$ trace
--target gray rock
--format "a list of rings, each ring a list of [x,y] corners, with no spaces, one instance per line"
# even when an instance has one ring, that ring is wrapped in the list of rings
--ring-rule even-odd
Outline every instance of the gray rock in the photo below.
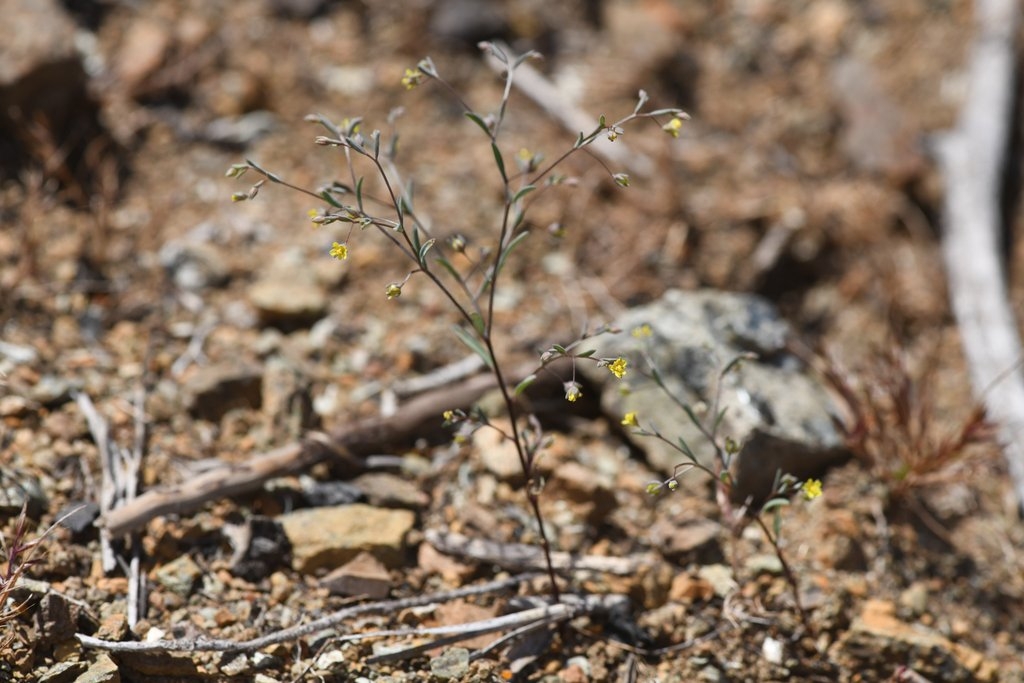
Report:
[[[785,349],[790,329],[768,302],[756,296],[711,291],[685,292],[673,289],[656,302],[630,311],[614,323],[626,333],[644,324],[650,325],[652,336],[641,340],[671,393],[709,426],[717,395],[724,416],[716,434],[721,438],[729,437],[743,447],[733,460],[734,500],[762,499],[769,494],[777,472],[803,478],[820,474],[825,468],[848,457],[842,439],[833,424],[834,409],[830,396],[798,359]],[[618,416],[634,411],[642,428],[656,427],[668,440],[684,439],[702,464],[712,466],[715,452],[708,440],[654,382],[641,375],[645,365],[638,354],[630,356],[631,369],[625,380],[632,391],[624,396],[619,382],[606,382],[601,404],[608,414]],[[668,475],[687,458],[658,439],[629,434],[637,446],[645,451],[652,466]],[[757,354],[722,375],[728,365],[743,354]],[[607,370],[590,368],[588,372],[600,372],[604,381]],[[699,480],[692,472],[683,480]]]
[[[183,555],[160,567],[155,574],[156,580],[166,589],[182,597],[187,597],[191,592],[196,582],[202,574],[201,568],[187,555]]]
[[[452,647],[444,650],[436,657],[431,660],[430,666],[432,675],[440,679],[445,680],[462,677],[467,673],[469,665],[469,651],[462,647]]]
[[[218,248],[209,244],[195,244],[178,241],[166,243],[159,251],[159,261],[177,286],[183,290],[196,292],[211,287],[220,287],[227,283],[230,277],[230,270]]]

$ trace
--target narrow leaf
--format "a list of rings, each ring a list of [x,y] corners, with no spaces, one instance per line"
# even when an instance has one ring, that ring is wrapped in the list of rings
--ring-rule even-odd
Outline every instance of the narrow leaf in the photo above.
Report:
[[[495,274],[495,276],[501,271],[510,253],[529,235],[529,231],[524,231],[514,237],[508,245],[502,252],[499,258]]]
[[[503,181],[507,182],[507,177],[502,154],[496,144],[492,142],[491,145],[495,160]]]
[[[493,360],[485,347],[477,337],[461,326],[454,326],[453,330],[456,335],[467,347],[481,358],[489,368],[493,369]]]
[[[432,238],[423,244],[418,250],[418,261],[422,267],[426,268],[426,255],[431,249],[434,245],[436,240]]]
[[[517,202],[528,194],[536,189],[536,185],[527,185],[522,188],[514,195],[513,199],[513,203]]]
[[[438,256],[435,261],[442,266],[450,275],[458,281],[462,281],[462,277],[451,263],[445,258]]]
[[[486,325],[484,320],[482,316],[476,312],[471,313],[471,318],[473,322],[474,327],[480,336],[483,337],[486,335]]]
[[[467,118],[473,122],[489,137],[491,136],[491,132],[485,121],[477,114],[473,112],[466,112],[465,115]]]
[[[536,374],[531,374],[517,384],[514,390],[514,395],[518,396],[522,394],[537,378]]]

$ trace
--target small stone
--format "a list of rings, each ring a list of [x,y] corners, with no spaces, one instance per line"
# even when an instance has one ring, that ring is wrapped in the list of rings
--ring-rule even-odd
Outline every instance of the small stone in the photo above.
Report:
[[[715,594],[714,586],[707,580],[693,577],[688,574],[678,574],[673,580],[669,592],[669,599],[686,603],[709,601]]]
[[[443,680],[460,678],[467,673],[469,666],[469,650],[462,647],[453,647],[446,649],[439,655],[431,660],[430,668],[433,675]]]
[[[327,308],[327,297],[321,286],[310,279],[302,278],[285,279],[282,275],[261,280],[253,284],[247,291],[249,301],[258,310],[262,324],[288,330],[292,330],[312,324],[325,315]]]
[[[107,615],[103,618],[95,635],[95,637],[106,640],[119,641],[124,639],[128,633],[128,629],[127,616],[122,612],[116,612]]]
[[[520,481],[523,476],[523,471],[514,445],[495,429],[482,429],[475,432],[472,437],[473,450],[484,468],[500,480],[512,482]],[[500,420],[494,420],[500,429],[507,432],[508,425]]]
[[[731,592],[736,589],[737,585],[733,577],[732,571],[728,566],[721,564],[715,564],[700,567],[698,571],[698,576],[702,579],[706,581],[712,586],[716,596],[723,598]]]
[[[74,683],[120,683],[121,680],[119,667],[108,654],[100,652],[87,670],[76,679]]]
[[[141,18],[130,23],[115,58],[114,70],[119,76],[123,84],[130,90],[137,88],[156,72],[165,61],[172,44],[171,33],[166,23],[151,19]]]
[[[387,568],[372,555],[366,552],[361,552],[351,561],[331,572],[321,580],[321,585],[327,587],[331,593],[347,596],[364,596],[370,599],[383,599],[389,594],[392,584]]]
[[[72,683],[84,669],[86,665],[82,662],[64,661],[66,662],[60,662],[38,673],[37,683]]]
[[[186,381],[184,392],[186,396],[186,406],[190,413],[198,418],[217,422],[228,412],[237,408],[246,408],[259,409],[262,402],[262,375],[257,369],[240,367],[233,364],[222,364],[200,368]]]
[[[763,641],[762,648],[762,655],[766,661],[772,664],[781,665],[783,661],[784,653],[784,647],[783,642],[769,636]]]
[[[363,551],[369,552],[388,567],[398,567],[405,563],[406,537],[414,525],[415,515],[407,510],[394,510],[378,508],[362,504],[354,504],[327,508],[306,509],[282,515],[280,521],[293,548],[293,569],[303,573],[311,573],[323,568],[331,569],[351,560]]]
[[[155,579],[170,592],[184,598],[190,594],[196,582],[202,574],[202,570],[192,559],[189,555],[183,555],[155,570]]]
[[[225,663],[220,665],[220,672],[225,675],[235,677],[240,676],[248,672],[251,664],[248,656],[244,653],[234,655],[230,655],[230,659]]]
[[[576,462],[571,461],[557,465],[545,488],[546,496],[552,500],[565,500],[573,504],[581,518],[591,525],[600,525],[616,507],[616,497],[609,478]]]
[[[430,497],[408,478],[385,472],[371,472],[359,476],[352,482],[362,493],[367,502],[374,506],[398,507],[416,510],[425,508],[430,502]]]
[[[177,242],[169,242],[160,249],[158,258],[161,264],[171,277],[176,286],[186,291],[196,292],[212,287],[220,287],[227,283],[230,277],[230,271],[219,249],[209,244],[196,244]]]

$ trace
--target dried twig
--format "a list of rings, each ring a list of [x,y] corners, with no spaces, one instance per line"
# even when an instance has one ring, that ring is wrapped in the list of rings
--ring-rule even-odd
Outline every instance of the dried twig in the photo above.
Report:
[[[268,479],[306,469],[317,463],[332,459],[357,472],[363,468],[360,458],[409,443],[440,424],[442,409],[468,406],[496,385],[490,373],[468,378],[452,386],[425,393],[409,401],[395,415],[366,419],[328,435],[319,433],[309,434],[305,439],[253,457],[242,465],[224,465],[177,485],[148,490],[134,500],[103,514],[99,524],[113,536],[118,536],[139,528],[155,517],[166,514],[190,512],[209,501],[257,490]],[[536,369],[531,365],[511,373],[511,379],[517,381]]]
[[[566,99],[563,92],[529,64],[523,63],[516,67],[514,86],[545,111],[569,132],[574,135],[582,132],[586,134],[593,130],[597,124],[593,117],[582,111]],[[650,177],[654,171],[654,165],[650,158],[639,152],[630,149],[620,140],[613,142],[599,137],[588,149],[601,158],[619,168],[624,168],[637,177]],[[505,73],[506,65],[485,50],[484,52],[488,67],[499,73]],[[506,45],[496,41],[495,45],[507,55],[512,54],[511,49]]]
[[[205,637],[147,642],[125,642],[104,640],[77,633],[76,637],[84,647],[123,652],[235,652],[256,650],[283,642],[288,642],[338,625],[361,614],[379,612],[395,614],[405,609],[508,589],[543,575],[535,572],[448,591],[406,598],[362,604],[345,608],[317,620],[244,641],[209,639]],[[408,636],[407,630],[357,634],[345,637],[350,640],[378,635],[402,634]]]
[[[468,537],[461,534],[435,529],[425,529],[424,539],[442,553],[461,556],[512,570],[541,569],[546,566],[542,551],[535,546],[517,543],[503,543]],[[577,556],[564,552],[551,552],[553,566],[560,571],[590,571],[620,575],[634,574],[642,567],[651,563],[654,559],[649,554],[626,557],[597,556],[593,555]]]
[[[969,89],[957,127],[940,141],[939,156],[946,182],[944,253],[953,309],[959,327],[975,393],[983,398],[991,418],[1001,426],[1004,456],[1014,484],[1018,505],[1024,505],[1024,378],[1017,369],[1022,357],[1022,348],[1007,293],[1000,253],[1000,192],[1008,142],[1015,86],[1014,67],[1016,57],[1014,43],[1018,22],[1018,3],[1013,0],[980,0],[975,4],[977,31],[969,65]]]

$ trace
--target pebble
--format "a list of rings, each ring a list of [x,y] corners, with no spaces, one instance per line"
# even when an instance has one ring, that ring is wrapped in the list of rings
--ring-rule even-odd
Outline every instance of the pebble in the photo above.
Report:
[[[445,680],[463,677],[469,669],[469,650],[462,647],[452,647],[446,649],[439,655],[433,658],[430,663],[431,673],[438,678]]]
[[[337,567],[353,559],[361,552],[369,552],[388,567],[398,567],[405,563],[406,539],[415,522],[415,516],[411,511],[383,509],[361,504],[354,504],[334,507],[305,509],[283,515],[279,519],[293,548],[293,569],[303,573],[312,573],[319,569]]]

